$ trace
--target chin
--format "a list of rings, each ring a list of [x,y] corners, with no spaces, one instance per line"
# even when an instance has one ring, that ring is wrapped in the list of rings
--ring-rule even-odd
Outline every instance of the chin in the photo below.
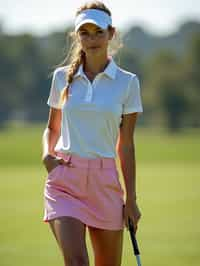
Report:
[[[89,49],[88,51],[87,49],[87,54],[94,55],[92,56],[97,56],[98,54],[98,56],[102,54],[103,54],[101,49]]]
[[[102,48],[101,47],[98,47],[94,48],[88,48],[88,51],[91,52],[101,52],[102,50]]]

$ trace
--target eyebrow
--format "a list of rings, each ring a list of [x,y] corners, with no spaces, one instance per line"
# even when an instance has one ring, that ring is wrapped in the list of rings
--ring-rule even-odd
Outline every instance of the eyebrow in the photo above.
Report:
[[[88,31],[89,29],[82,27],[84,28],[80,28],[80,31]],[[98,31],[96,30],[102,30],[103,32],[103,29],[99,27],[96,27],[94,30]]]

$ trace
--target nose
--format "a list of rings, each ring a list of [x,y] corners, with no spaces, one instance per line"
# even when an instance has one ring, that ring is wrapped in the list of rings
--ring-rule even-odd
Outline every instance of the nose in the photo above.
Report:
[[[89,39],[94,40],[96,39],[97,35],[95,34],[90,34],[89,37]]]

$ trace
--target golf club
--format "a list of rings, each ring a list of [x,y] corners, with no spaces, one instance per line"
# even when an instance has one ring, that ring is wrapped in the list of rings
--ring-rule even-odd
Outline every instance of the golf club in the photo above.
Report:
[[[141,263],[140,254],[137,241],[135,236],[134,227],[132,220],[131,221],[130,217],[128,217],[128,221],[129,231],[132,243],[133,249],[134,249],[134,253],[136,257],[137,263],[138,266],[141,266]]]

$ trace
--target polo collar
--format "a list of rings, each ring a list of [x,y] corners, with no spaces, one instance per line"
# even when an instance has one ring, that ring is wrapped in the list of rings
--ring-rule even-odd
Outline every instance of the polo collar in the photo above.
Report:
[[[117,69],[118,68],[112,56],[108,57],[110,58],[110,62],[109,63],[102,73],[109,77],[109,78],[114,79],[115,79],[116,75]],[[83,70],[83,64],[81,64],[78,69],[75,75],[74,74],[74,78],[79,77],[77,76],[85,77],[85,74]]]

